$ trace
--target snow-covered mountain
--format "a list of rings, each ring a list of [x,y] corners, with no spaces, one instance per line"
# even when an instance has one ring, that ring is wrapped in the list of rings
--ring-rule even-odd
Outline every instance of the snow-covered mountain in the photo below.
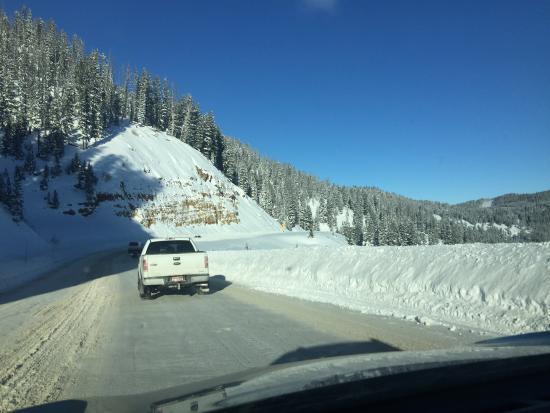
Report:
[[[47,189],[40,189],[41,174],[27,175],[23,183],[24,202],[23,221],[14,224],[6,210],[1,210],[0,225],[4,233],[17,238],[2,247],[2,256],[18,260],[51,249],[86,248],[91,244],[104,248],[116,245],[123,245],[130,240],[142,240],[150,236],[178,236],[244,232],[248,233],[280,231],[280,226],[238,187],[234,185],[199,152],[177,139],[155,129],[132,124],[126,124],[111,131],[106,137],[84,151],[68,145],[61,161],[63,172],[77,152],[82,163],[90,162],[97,180],[95,187],[97,203],[94,209],[87,205],[85,192],[75,187],[77,175],[63,173],[56,177],[50,176]],[[15,164],[22,163],[9,158],[0,158],[0,170],[13,170]],[[59,207],[55,210],[47,201],[47,194],[53,195],[54,191],[58,193]],[[37,160],[36,170],[40,171],[47,164],[52,167],[53,161]]]

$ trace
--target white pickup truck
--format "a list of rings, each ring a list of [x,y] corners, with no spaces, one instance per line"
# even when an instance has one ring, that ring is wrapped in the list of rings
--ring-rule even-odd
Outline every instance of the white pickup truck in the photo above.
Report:
[[[138,268],[138,290],[141,298],[151,298],[152,293],[164,289],[173,289],[182,290],[190,288],[200,294],[209,294],[209,278],[208,257],[206,253],[198,250],[191,238],[166,238],[164,239],[151,239],[146,242],[141,252]]]

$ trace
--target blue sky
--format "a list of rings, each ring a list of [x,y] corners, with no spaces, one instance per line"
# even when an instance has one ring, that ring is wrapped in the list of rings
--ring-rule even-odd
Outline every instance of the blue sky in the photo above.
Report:
[[[80,35],[88,49],[97,48],[110,55],[115,64],[144,68],[174,82],[182,93],[191,93],[204,110],[213,110],[224,132],[249,144],[265,155],[339,184],[374,186],[415,198],[455,202],[513,192],[531,192],[550,189],[550,1],[536,0],[501,1],[289,0],[112,1],[22,1],[0,0],[0,6],[10,14],[26,3],[36,17],[51,18],[68,33]]]

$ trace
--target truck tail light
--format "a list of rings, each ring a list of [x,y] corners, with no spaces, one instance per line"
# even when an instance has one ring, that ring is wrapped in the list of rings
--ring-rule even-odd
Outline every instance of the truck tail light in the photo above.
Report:
[[[204,259],[204,267],[207,268],[208,268],[208,256],[205,256]]]
[[[142,263],[143,271],[148,271],[148,265],[146,257],[145,259],[144,257]]]

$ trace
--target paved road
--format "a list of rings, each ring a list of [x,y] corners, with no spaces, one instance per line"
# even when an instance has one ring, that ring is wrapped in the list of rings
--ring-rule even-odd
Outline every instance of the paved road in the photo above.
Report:
[[[480,337],[468,332],[452,332],[442,327],[428,327],[391,318],[366,315],[325,304],[315,303],[249,290],[213,274],[212,281],[212,294],[207,296],[170,294],[148,301],[139,299],[136,286],[136,261],[119,251],[96,254],[70,264],[23,288],[0,296],[0,411],[37,404],[56,399],[141,393],[218,376],[258,366],[348,353],[441,348],[477,341]]]

